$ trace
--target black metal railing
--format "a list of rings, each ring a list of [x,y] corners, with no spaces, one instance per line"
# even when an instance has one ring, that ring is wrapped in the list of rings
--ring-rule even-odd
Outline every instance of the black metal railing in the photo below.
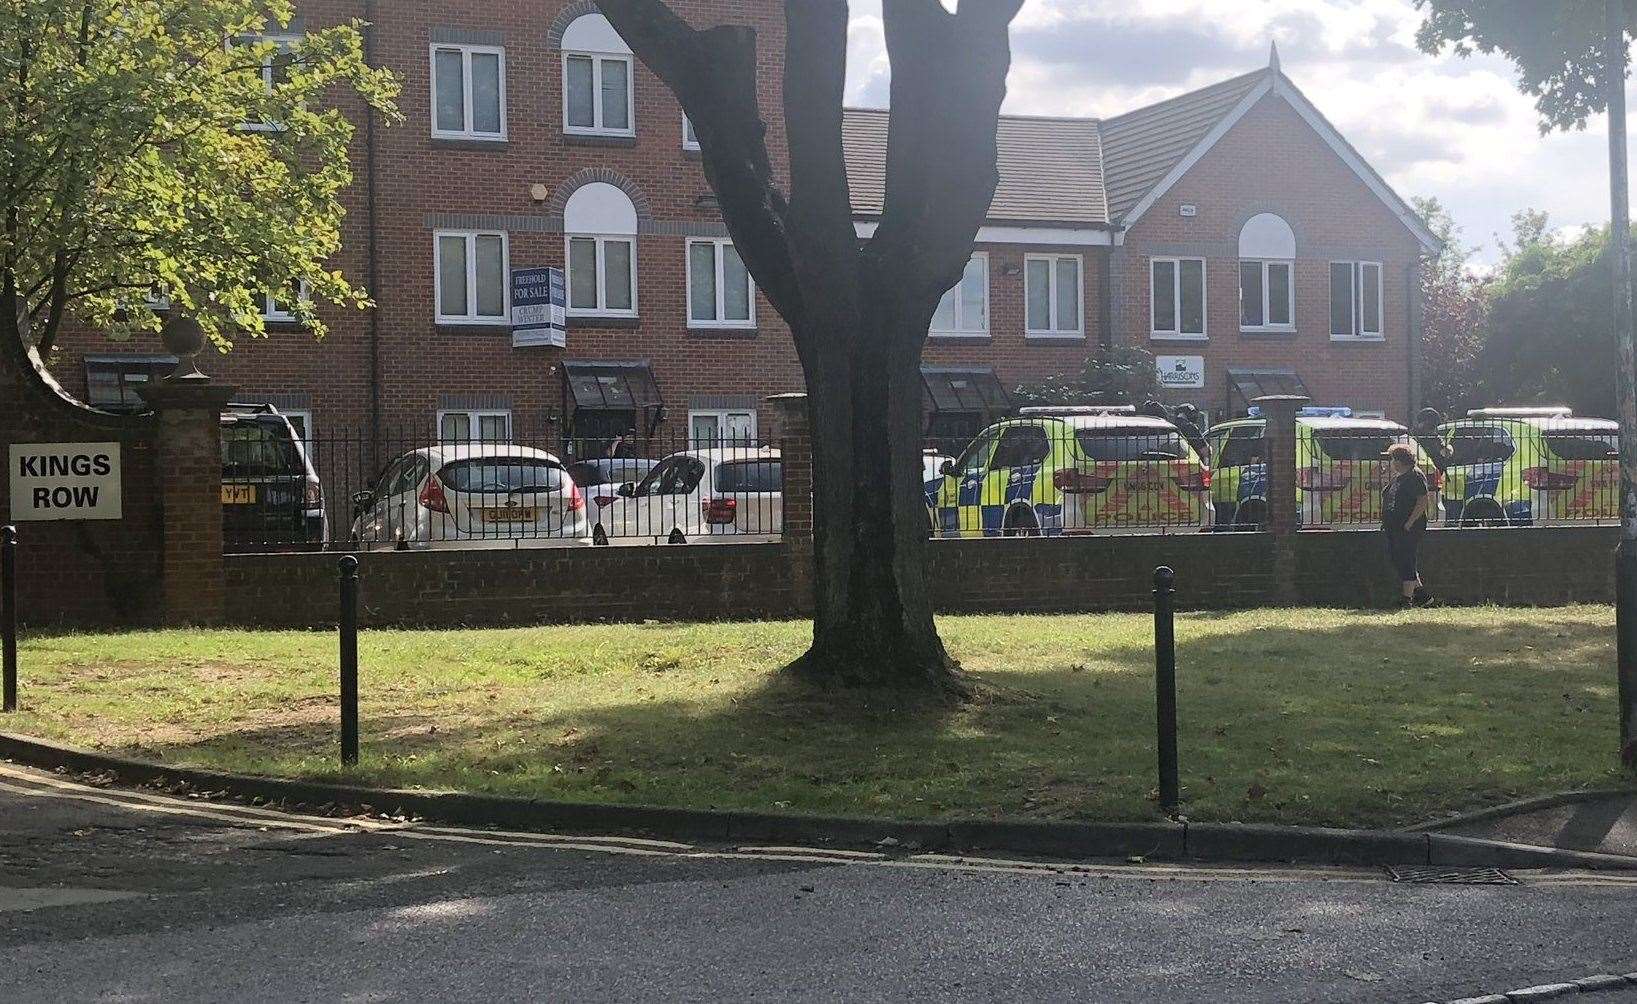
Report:
[[[749,438],[691,438],[685,435],[574,442],[500,434],[455,436],[436,426],[392,428],[376,439],[351,429],[279,430],[279,423],[260,415],[248,431],[231,420],[224,426],[222,491],[225,547],[230,553],[311,550],[486,548],[773,539],[781,532],[782,462],[777,447]]]

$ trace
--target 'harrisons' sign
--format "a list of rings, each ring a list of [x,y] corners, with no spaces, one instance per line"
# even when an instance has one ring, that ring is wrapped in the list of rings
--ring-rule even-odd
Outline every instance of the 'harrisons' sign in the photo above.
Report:
[[[120,443],[70,443],[66,444],[14,444],[10,449],[11,519],[18,521],[67,520],[116,520],[122,518]]]
[[[1173,389],[1201,388],[1205,386],[1205,366],[1203,356],[1156,356],[1156,365],[1158,381],[1162,388]]]

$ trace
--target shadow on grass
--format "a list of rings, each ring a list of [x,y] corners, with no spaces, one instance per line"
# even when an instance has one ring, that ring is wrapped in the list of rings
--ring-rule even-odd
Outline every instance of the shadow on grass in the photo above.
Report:
[[[499,699],[492,708],[415,706],[364,708],[362,781],[576,800],[890,815],[1131,819],[1154,818],[1152,648],[1064,632],[1059,644],[1015,657],[991,650],[968,662],[984,690],[977,700],[958,706],[896,694],[820,691],[771,671],[746,690],[714,688],[702,680],[683,692],[593,707],[546,707]],[[1315,628],[1223,623],[1208,614],[1179,621],[1178,677],[1185,811],[1193,818],[1383,826],[1420,821],[1440,813],[1571,787],[1616,783],[1612,645],[1606,625],[1586,620],[1458,625],[1383,615],[1378,631],[1352,622]],[[122,750],[168,761],[259,772],[338,777],[333,722],[238,728],[194,741]],[[664,674],[637,666],[608,672]]]

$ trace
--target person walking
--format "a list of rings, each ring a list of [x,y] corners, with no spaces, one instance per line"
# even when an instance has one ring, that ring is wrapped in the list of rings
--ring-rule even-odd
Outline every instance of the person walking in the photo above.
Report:
[[[1427,606],[1433,601],[1421,579],[1418,567],[1418,551],[1422,536],[1427,527],[1431,496],[1428,480],[1418,466],[1414,449],[1405,443],[1391,445],[1386,454],[1389,464],[1389,481],[1383,492],[1382,523],[1388,554],[1401,586],[1400,606]]]

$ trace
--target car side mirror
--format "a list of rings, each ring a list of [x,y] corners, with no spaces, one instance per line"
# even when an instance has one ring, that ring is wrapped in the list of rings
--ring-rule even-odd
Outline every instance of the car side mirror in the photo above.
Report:
[[[617,496],[624,498],[630,498],[635,496],[636,485],[632,482],[625,482],[620,485],[616,491]]]
[[[939,468],[940,475],[947,477],[955,476],[956,472],[955,462],[951,459],[942,462]]]
[[[375,498],[373,492],[367,491],[361,491],[354,494],[351,498],[354,515],[356,516],[360,515],[374,504]]]

